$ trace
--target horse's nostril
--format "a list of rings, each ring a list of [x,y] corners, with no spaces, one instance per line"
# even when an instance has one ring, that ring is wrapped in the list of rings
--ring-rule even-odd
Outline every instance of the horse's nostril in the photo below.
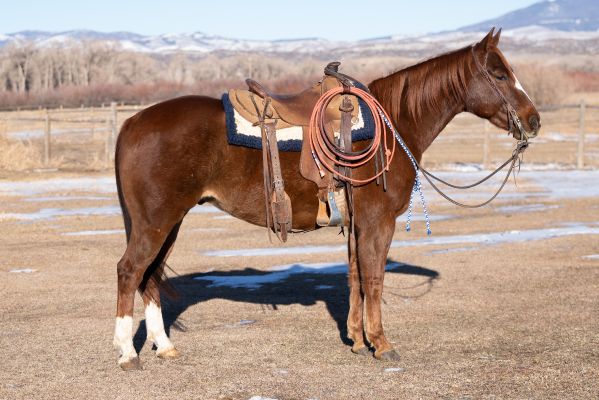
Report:
[[[534,115],[529,118],[529,124],[532,129],[536,131],[537,130],[540,128],[540,124],[539,120],[537,116]]]

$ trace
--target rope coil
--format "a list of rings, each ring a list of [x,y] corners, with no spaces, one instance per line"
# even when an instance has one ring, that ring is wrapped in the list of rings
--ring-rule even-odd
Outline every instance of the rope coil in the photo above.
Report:
[[[389,169],[390,164],[395,152],[395,142],[392,141],[391,149],[388,148],[387,132],[384,126],[384,120],[380,113],[383,108],[374,97],[362,89],[354,87],[336,87],[325,92],[317,102],[311,116],[309,128],[309,136],[311,152],[321,176],[324,176],[323,167],[343,181],[356,185],[366,184],[376,179]],[[328,106],[336,95],[349,94],[357,97],[365,103],[373,115],[374,123],[374,129],[373,138],[366,149],[356,152],[346,152],[334,144],[327,135],[325,127],[325,114]],[[337,170],[336,166],[355,168],[362,166],[374,158],[380,145],[383,146],[385,159],[383,168],[377,173],[364,179],[358,179],[348,176]]]

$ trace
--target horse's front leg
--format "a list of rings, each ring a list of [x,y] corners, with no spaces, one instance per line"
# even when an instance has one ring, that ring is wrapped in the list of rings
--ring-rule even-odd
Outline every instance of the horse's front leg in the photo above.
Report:
[[[363,307],[364,294],[360,285],[360,276],[358,268],[358,261],[356,247],[356,238],[354,232],[350,232],[348,239],[348,250],[349,266],[348,281],[350,289],[349,302],[349,310],[347,322],[347,337],[353,341],[352,352],[362,355],[368,355],[369,351],[364,342]]]
[[[356,225],[358,266],[362,291],[365,297],[366,322],[365,327],[366,338],[375,350],[374,356],[378,359],[389,360],[398,360],[399,356],[385,336],[382,323],[381,306],[385,268],[388,253],[396,224],[394,218],[385,218],[377,221],[371,219],[364,224]]]

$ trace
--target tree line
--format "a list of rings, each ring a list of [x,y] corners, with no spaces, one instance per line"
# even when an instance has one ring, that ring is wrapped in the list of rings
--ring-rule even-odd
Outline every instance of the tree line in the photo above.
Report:
[[[229,88],[242,86],[245,78],[250,77],[267,83],[271,89],[292,92],[300,89],[320,78],[326,63],[333,60],[317,56],[299,56],[291,54],[269,54],[216,52],[208,54],[181,53],[167,54],[149,54],[118,49],[99,42],[72,42],[42,48],[29,43],[0,47],[0,108],[69,106],[92,105],[113,101],[130,102],[152,102],[184,94],[202,94],[218,96]],[[343,71],[356,76],[366,82],[370,79],[392,71],[417,61],[396,55],[341,58]],[[536,69],[524,68],[528,79],[523,80],[533,96],[538,92],[538,100],[555,99],[556,92],[562,92],[570,86],[566,75],[553,67],[551,75],[560,74],[560,89],[556,90],[555,82],[551,83],[543,72],[544,67],[540,66]]]

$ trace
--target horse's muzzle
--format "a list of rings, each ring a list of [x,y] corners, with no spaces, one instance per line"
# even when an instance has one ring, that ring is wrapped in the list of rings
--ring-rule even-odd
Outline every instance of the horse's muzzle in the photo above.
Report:
[[[540,130],[541,126],[539,119],[537,116],[534,115],[529,118],[528,123],[531,131],[526,130],[526,128],[521,124],[516,124],[512,128],[511,132],[514,138],[518,140],[530,139],[535,138],[538,134]]]

